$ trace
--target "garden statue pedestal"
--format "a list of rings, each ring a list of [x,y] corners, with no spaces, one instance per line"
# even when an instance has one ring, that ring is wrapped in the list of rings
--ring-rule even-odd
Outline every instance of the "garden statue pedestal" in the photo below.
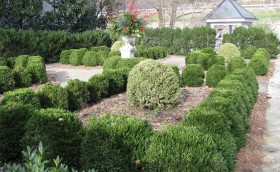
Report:
[[[122,36],[122,40],[126,43],[125,44],[124,46],[120,48],[121,56],[123,58],[134,58],[134,53],[136,49],[135,47],[130,44],[134,41],[134,37],[132,37],[124,36],[123,38]]]

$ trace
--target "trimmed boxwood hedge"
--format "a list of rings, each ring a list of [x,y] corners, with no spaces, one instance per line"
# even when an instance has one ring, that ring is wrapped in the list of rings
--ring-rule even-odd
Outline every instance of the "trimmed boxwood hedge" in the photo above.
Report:
[[[206,85],[210,87],[214,87],[227,75],[227,71],[224,65],[214,65],[208,70],[206,78]]]
[[[89,123],[86,129],[86,133],[82,143],[81,159],[82,169],[87,170],[93,168],[99,171],[134,171],[141,170],[142,165],[141,161],[145,154],[149,141],[149,139],[153,133],[151,125],[145,120],[126,115],[112,115],[108,114],[98,118],[92,118]]]
[[[202,86],[204,82],[204,72],[203,67],[199,64],[187,64],[185,68],[183,69],[182,74],[182,82],[184,84],[182,85],[195,87]]]
[[[4,97],[2,101],[0,103],[2,105],[12,105],[19,104],[28,105],[28,104],[33,106],[35,108],[40,108],[40,102],[39,98],[31,88],[22,88],[13,91],[9,91],[4,93]]]
[[[217,146],[210,135],[206,133],[201,132],[195,128],[191,127],[187,127],[180,125],[175,126],[167,126],[161,131],[155,132],[151,139],[151,143],[148,148],[144,157],[145,166],[144,170],[150,172],[173,171],[227,171],[226,163],[224,159],[217,149]]]
[[[63,110],[59,109],[41,109],[34,115],[28,120],[24,128],[26,131],[21,141],[22,147],[24,149],[27,145],[31,146],[36,146],[41,142],[47,148],[46,153],[46,159],[55,159],[58,155],[62,158],[64,162],[68,164],[72,167],[79,168],[80,146],[81,142],[84,135],[84,131],[82,123],[75,114],[68,111]]]
[[[84,55],[88,50],[85,48],[79,48],[81,49],[77,49],[73,50],[69,58],[69,64],[73,65],[74,66],[82,65],[82,60]]]
[[[212,66],[215,65],[225,65],[225,58],[223,56],[215,55],[214,56],[210,56],[212,57],[208,59],[207,63],[208,69]]]
[[[92,102],[100,99],[109,96],[109,79],[103,74],[96,74],[89,79],[87,83],[87,87],[90,93],[90,101]]]
[[[85,53],[82,59],[82,61],[83,65],[88,66],[97,66],[98,64],[97,53],[94,51],[89,51]]]
[[[13,69],[13,76],[15,83],[15,87],[27,87],[31,85],[32,83],[32,76],[30,72],[26,69],[22,68],[15,68],[17,69]]]
[[[187,64],[185,65],[190,64],[198,64],[202,65],[203,69],[206,70],[208,69],[208,61],[210,58],[214,58],[212,56],[214,55],[203,52],[203,50],[197,50],[195,51],[189,52],[186,56],[185,63]]]
[[[68,99],[68,93],[66,89],[56,84],[47,83],[38,91],[38,95],[40,100],[40,103],[43,108],[57,108],[68,109],[69,104]]]
[[[224,44],[223,44],[220,48],[218,52],[218,56],[219,55],[224,57],[226,62],[228,62],[234,57],[241,57],[241,54],[238,48],[239,47],[235,47],[237,46],[231,43],[226,43]]]
[[[69,49],[71,50],[63,50],[60,55],[60,59],[59,62],[63,64],[69,64],[69,60],[70,56],[73,51],[73,49]]]
[[[33,115],[34,111],[32,105],[28,105],[16,104],[12,106],[8,104],[9,105],[1,105],[0,108],[0,158],[0,162],[4,163],[5,162],[15,161],[19,161],[21,156],[21,152],[22,148],[20,144],[20,141],[26,130],[24,127],[28,119]]]
[[[103,68],[104,70],[109,69],[116,69],[117,67],[118,61],[122,60],[123,59],[119,56],[112,56],[114,57],[110,57],[105,60],[103,64]]]
[[[14,86],[15,82],[14,82],[12,70],[9,67],[5,66],[0,66],[0,94],[5,93],[3,92],[9,91],[14,89]]]
[[[109,83],[109,95],[113,95],[121,92],[126,90],[126,85],[127,81],[125,79],[123,75],[124,74],[117,70],[106,70],[104,71],[103,72],[104,76],[108,79]]]
[[[26,68],[27,66],[29,56],[27,55],[22,55],[18,56],[15,60],[15,63],[14,68]]]
[[[248,65],[249,67],[253,68],[254,71],[256,75],[264,75],[268,72],[269,66],[270,55],[268,53],[265,49],[261,49],[261,48],[257,50],[250,61]]]
[[[31,56],[28,61],[27,66],[26,68],[29,73],[31,73],[32,77],[32,83],[46,83],[47,81],[47,74],[45,65],[42,57],[40,56]]]
[[[66,89],[68,93],[69,109],[71,110],[75,110],[79,109],[86,104],[89,100],[90,92],[88,91],[86,82],[78,80],[79,79],[75,79],[73,80],[69,80],[65,88]]]
[[[0,57],[0,66],[8,66],[7,58]]]
[[[230,73],[234,71],[236,69],[245,68],[247,65],[243,58],[239,57],[234,57],[230,59],[227,66],[228,70]]]

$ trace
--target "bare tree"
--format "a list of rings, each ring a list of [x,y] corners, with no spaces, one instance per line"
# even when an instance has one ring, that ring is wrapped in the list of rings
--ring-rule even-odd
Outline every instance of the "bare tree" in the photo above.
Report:
[[[158,18],[158,26],[160,27],[164,27],[165,24],[164,19],[164,11],[165,13],[164,9],[166,5],[166,1],[171,1],[169,0],[145,0],[146,2],[154,8],[156,9]]]

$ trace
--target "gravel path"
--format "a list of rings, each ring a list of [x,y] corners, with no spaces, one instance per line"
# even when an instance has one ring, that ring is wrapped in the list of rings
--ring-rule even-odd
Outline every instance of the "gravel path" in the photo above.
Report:
[[[46,64],[46,68],[49,80],[50,81],[55,83],[59,83],[63,87],[67,85],[67,81],[71,79],[78,79],[83,81],[87,81],[94,75],[102,72],[103,71],[102,66],[93,67],[77,66],[66,65],[58,63],[55,63],[51,64]],[[177,65],[182,70],[185,65],[185,57],[183,56],[169,56],[166,58],[158,60],[166,64],[172,64]]]

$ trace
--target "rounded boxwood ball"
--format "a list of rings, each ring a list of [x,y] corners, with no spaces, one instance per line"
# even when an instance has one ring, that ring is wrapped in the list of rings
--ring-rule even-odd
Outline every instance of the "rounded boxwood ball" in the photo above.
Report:
[[[226,43],[224,44],[220,47],[220,48],[218,52],[218,56],[219,55],[224,57],[226,62],[229,62],[230,59],[234,57],[240,57],[241,55],[240,51],[239,50],[234,44],[230,43]]]
[[[154,60],[148,59],[141,62],[135,66],[129,74],[128,79],[127,91],[128,99],[128,103],[131,105],[138,105],[142,107],[153,108],[160,108],[173,106],[175,104],[179,101],[181,93],[179,85],[179,80],[177,76],[170,66],[166,65]]]

